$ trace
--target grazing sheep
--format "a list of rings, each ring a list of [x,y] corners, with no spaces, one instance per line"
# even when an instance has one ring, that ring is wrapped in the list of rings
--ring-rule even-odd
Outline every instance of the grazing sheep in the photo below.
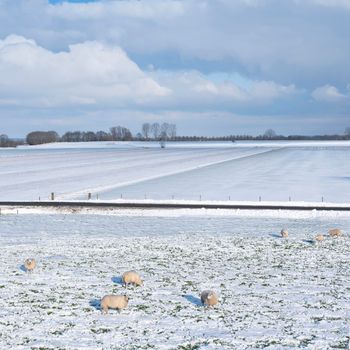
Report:
[[[24,263],[24,268],[25,266],[26,271],[31,272],[35,269],[36,265],[36,262],[34,258],[29,258],[27,259],[26,259]]]
[[[141,286],[143,285],[143,281],[140,276],[137,272],[132,270],[133,271],[128,271],[123,274],[122,276],[122,280],[125,287],[129,284],[132,284],[137,286]]]
[[[342,236],[342,231],[340,229],[336,228],[337,229],[333,229],[329,230],[329,235],[332,237],[338,237]]]
[[[212,306],[216,305],[218,302],[218,297],[216,293],[214,291],[210,290],[204,290],[201,294],[201,301],[203,305]]]
[[[286,229],[282,229],[281,232],[281,237],[286,238],[287,238],[289,234],[287,230]]]
[[[122,309],[126,308],[128,304],[129,298],[127,295],[105,295],[101,300],[101,311],[106,314],[108,313],[108,309],[116,309],[119,311]]]
[[[315,240],[318,242],[324,241],[325,240],[324,235],[320,234],[318,234],[317,236],[316,234]]]

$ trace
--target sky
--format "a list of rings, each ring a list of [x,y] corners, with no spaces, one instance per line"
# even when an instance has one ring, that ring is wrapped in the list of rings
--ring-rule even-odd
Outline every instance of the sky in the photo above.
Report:
[[[261,134],[270,127],[280,134],[341,134],[350,123],[350,0],[112,0],[92,1],[0,0],[0,132],[13,137],[21,137],[32,130],[56,130],[61,134],[69,130],[108,130],[110,126],[120,125],[129,127],[133,133],[140,132],[143,122],[175,123],[180,135],[198,135]]]

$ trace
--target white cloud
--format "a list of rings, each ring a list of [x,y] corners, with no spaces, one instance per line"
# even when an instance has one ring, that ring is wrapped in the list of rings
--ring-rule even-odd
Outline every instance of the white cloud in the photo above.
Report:
[[[348,0],[308,0],[315,4],[327,7],[338,7],[348,9],[350,9],[350,1]]]
[[[262,102],[271,102],[276,99],[296,93],[296,89],[293,85],[285,86],[269,81],[253,81],[248,83],[246,88],[241,87],[229,80],[216,82],[197,71],[184,71],[180,72],[162,71],[142,71],[126,54],[120,47],[114,47],[96,42],[86,42],[78,44],[70,45],[68,51],[52,52],[21,36],[11,35],[0,41],[0,92],[2,96],[0,104],[45,107],[50,108],[74,105],[124,108],[129,107],[138,108],[147,106],[151,107],[180,108],[184,106],[195,108],[205,106],[233,106],[246,103],[253,104],[258,104]]]
[[[142,103],[151,99],[156,99],[171,94],[170,90],[160,85],[141,70],[126,54],[123,50],[117,47],[110,47],[97,42],[87,42],[80,44],[71,45],[68,52],[60,52],[56,53],[38,46],[33,40],[28,40],[19,36],[11,35],[0,42],[0,89],[3,99],[16,100],[16,104],[52,107],[66,105],[84,105],[109,104],[119,106]]]
[[[47,13],[51,16],[72,20],[87,19],[97,19],[109,17],[123,17],[140,19],[169,18],[180,16],[184,13],[187,6],[184,1],[175,0],[171,1],[155,0],[149,0],[147,1],[116,1],[102,2],[80,3],[74,3],[64,2],[60,4],[50,5],[47,8]]]
[[[45,48],[55,51],[65,49],[72,43],[91,41],[98,41],[121,47],[142,66],[150,64],[157,65],[157,59],[164,64],[163,68],[184,68],[183,61],[190,69],[205,70],[200,66],[215,62],[211,66],[219,69],[238,70],[242,74],[249,75],[252,79],[282,81],[287,85],[291,82],[309,86],[322,85],[329,81],[334,81],[338,84],[344,84],[350,81],[350,71],[349,66],[350,46],[348,42],[350,31],[350,23],[341,11],[330,11],[329,6],[348,8],[350,2],[346,0],[202,0],[131,0],[125,1],[115,0],[74,3],[65,2],[53,5],[46,0],[24,0],[8,1],[0,0],[0,37],[15,33],[33,38]]]
[[[316,88],[312,93],[312,97],[317,101],[322,102],[337,102],[347,100],[348,96],[341,93],[339,91],[336,87],[329,85],[324,85],[324,86]]]

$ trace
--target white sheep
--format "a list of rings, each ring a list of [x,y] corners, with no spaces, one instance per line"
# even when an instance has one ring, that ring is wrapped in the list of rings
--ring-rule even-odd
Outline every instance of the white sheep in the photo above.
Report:
[[[325,239],[324,235],[322,234],[318,234],[317,236],[316,234],[315,240],[318,242],[324,241]]]
[[[25,266],[26,271],[31,272],[35,269],[36,265],[36,262],[34,258],[29,258],[27,259],[26,259],[24,263],[24,268]]]
[[[128,304],[129,298],[127,295],[105,295],[101,300],[101,311],[106,314],[108,313],[108,309],[116,309],[119,311],[122,309],[126,308]]]
[[[287,230],[286,229],[282,229],[281,232],[281,237],[286,238],[290,235],[289,234]]]
[[[342,231],[340,229],[337,228],[329,230],[329,235],[332,237],[338,237],[342,236]]]
[[[143,285],[143,281],[140,276],[137,272],[132,270],[133,271],[128,271],[122,274],[122,280],[125,287],[129,284],[132,284],[137,286],[141,286]]]
[[[210,290],[204,290],[201,294],[201,301],[203,305],[212,306],[216,305],[218,302],[218,297],[216,293],[214,291]]]

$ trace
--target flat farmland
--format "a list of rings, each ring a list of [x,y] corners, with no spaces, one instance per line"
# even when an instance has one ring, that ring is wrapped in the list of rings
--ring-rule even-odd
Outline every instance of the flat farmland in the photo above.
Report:
[[[283,201],[322,201],[345,203],[350,201],[349,195],[350,173],[350,143],[346,142],[274,143],[257,142],[253,143],[184,143],[169,143],[165,149],[161,149],[158,144],[146,143],[125,143],[61,144],[0,151],[0,200],[44,200],[49,198],[51,192],[55,193],[57,199],[85,199],[89,191],[96,198],[103,200],[129,199],[228,200],[252,200]]]

